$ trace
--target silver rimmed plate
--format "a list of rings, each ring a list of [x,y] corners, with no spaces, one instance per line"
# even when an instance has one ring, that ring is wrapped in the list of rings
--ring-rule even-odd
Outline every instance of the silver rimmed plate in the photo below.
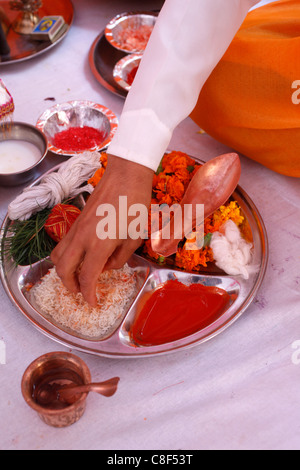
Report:
[[[101,339],[84,337],[53,322],[37,308],[25,285],[37,283],[52,265],[48,259],[34,265],[14,267],[11,260],[3,255],[0,274],[3,285],[8,295],[15,306],[37,329],[50,338],[66,346],[88,353],[100,356],[122,358],[146,357],[169,353],[193,347],[211,339],[222,332],[240,317],[249,306],[255,297],[264,277],[268,259],[268,244],[266,231],[261,217],[255,205],[243,189],[238,186],[233,194],[233,198],[237,201],[248,221],[252,232],[254,249],[253,256],[253,264],[258,267],[256,272],[251,274],[249,279],[245,280],[237,276],[232,276],[213,270],[209,273],[190,273],[168,266],[161,266],[137,254],[133,255],[128,263],[136,272],[138,289],[136,295],[123,318],[116,324],[108,336]],[[129,332],[143,295],[174,276],[181,282],[186,283],[190,282],[219,287],[226,290],[230,295],[232,299],[228,308],[218,319],[200,331],[176,341],[156,346],[139,346],[132,343]],[[10,221],[7,216],[2,224],[0,246],[3,247],[4,236],[10,225]],[[34,184],[38,184],[40,177]],[[56,171],[58,167],[50,171]]]
[[[135,76],[135,74],[140,64],[141,59],[143,54],[129,54],[117,62],[113,70],[113,75],[114,79],[119,86],[128,92],[130,89]]]
[[[120,97],[125,98],[127,95],[128,91],[117,83],[113,75],[114,68],[117,62],[133,51],[127,51],[125,52],[113,46],[105,35],[105,30],[100,32],[93,42],[90,48],[88,58],[90,68],[95,78],[101,85],[114,94]],[[146,13],[157,17],[160,11],[151,11]]]
[[[122,13],[116,16],[106,25],[104,33],[107,40],[113,47],[124,52],[135,53],[143,52],[144,51],[156,21],[156,15],[146,11],[140,12],[128,12]]]
[[[85,149],[84,151],[98,151],[102,150],[109,145],[116,131],[118,124],[118,120],[115,114],[108,108],[100,104],[91,101],[83,100],[75,100],[55,105],[44,111],[37,121],[36,127],[44,133],[48,141],[48,150],[56,154],[64,156],[70,156],[82,153],[83,150],[65,150],[58,147],[55,143],[55,135],[60,132],[65,131],[71,128],[88,126],[101,132],[103,137],[101,144]]]

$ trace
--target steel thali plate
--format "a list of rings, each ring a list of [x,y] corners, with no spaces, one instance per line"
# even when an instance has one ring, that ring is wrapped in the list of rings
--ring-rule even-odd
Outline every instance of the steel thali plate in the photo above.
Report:
[[[228,275],[217,269],[212,269],[197,273],[183,271],[173,266],[160,265],[138,254],[132,256],[128,263],[136,271],[138,291],[126,314],[114,327],[104,339],[88,338],[62,327],[46,317],[36,306],[25,284],[30,283],[35,284],[48,270],[51,265],[49,260],[45,260],[34,265],[14,267],[12,260],[4,255],[0,267],[0,276],[7,294],[16,308],[42,333],[53,340],[68,347],[94,355],[115,358],[132,358],[156,356],[190,348],[205,342],[211,339],[222,332],[237,320],[245,311],[254,299],[263,280],[268,260],[268,243],[266,229],[258,210],[252,200],[239,185],[233,194],[233,198],[237,201],[247,219],[251,229],[253,240],[253,262],[258,270],[250,275],[249,279],[245,280],[238,276]],[[180,281],[198,283],[223,288],[231,295],[232,299],[230,306],[218,319],[200,331],[176,341],[156,346],[137,346],[130,341],[129,330],[143,295],[174,276]],[[4,234],[8,229],[11,222],[7,215],[2,226],[0,243],[2,247]],[[32,184],[38,184],[42,176]],[[56,171],[60,165],[48,172]]]

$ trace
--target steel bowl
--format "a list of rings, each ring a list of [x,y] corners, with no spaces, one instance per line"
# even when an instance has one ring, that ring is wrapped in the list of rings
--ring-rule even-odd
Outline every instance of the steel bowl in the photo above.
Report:
[[[21,171],[12,173],[0,173],[0,186],[14,186],[26,183],[37,176],[39,166],[46,156],[48,149],[48,144],[47,139],[43,132],[32,125],[21,122],[13,122],[11,123],[4,123],[0,125],[0,142],[12,140],[19,141],[25,141],[35,145],[38,149],[40,153],[40,157],[35,164]]]
[[[124,52],[136,53],[143,52],[146,46],[146,42],[142,47],[136,47],[129,41],[123,41],[122,34],[126,29],[130,30],[137,31],[143,27],[146,26],[153,28],[156,22],[157,16],[150,12],[133,12],[131,13],[124,13],[120,14],[115,17],[106,25],[105,29],[104,34],[108,42],[115,48]]]
[[[117,62],[113,70],[113,76],[116,83],[122,88],[127,91],[129,91],[133,82],[129,80],[130,74],[135,68],[140,66],[139,65],[143,54],[131,54],[124,57]]]
[[[102,132],[104,136],[104,139],[99,146],[93,146],[83,151],[100,151],[107,147],[111,141],[116,131],[118,124],[117,118],[113,112],[102,105],[89,101],[70,101],[65,103],[56,105],[46,110],[39,118],[36,125],[46,136],[48,141],[48,147],[50,151],[56,154],[64,156],[73,156],[84,152],[76,150],[65,150],[55,147],[54,140],[56,133],[66,130],[72,127],[79,127],[88,126],[96,129]]]

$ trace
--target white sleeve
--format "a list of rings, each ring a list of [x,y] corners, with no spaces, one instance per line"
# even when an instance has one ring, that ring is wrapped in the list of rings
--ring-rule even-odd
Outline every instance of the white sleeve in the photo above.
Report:
[[[224,54],[251,7],[260,2],[255,0],[166,0],[158,18],[132,86],[125,102],[116,134],[109,147],[109,153],[156,170],[163,155],[169,144],[173,131],[178,124],[190,114],[196,104],[201,89],[212,71]]]

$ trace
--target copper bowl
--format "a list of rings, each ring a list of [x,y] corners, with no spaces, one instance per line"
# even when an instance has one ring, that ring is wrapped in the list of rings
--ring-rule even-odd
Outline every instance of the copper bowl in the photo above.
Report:
[[[0,173],[0,186],[15,186],[27,183],[29,181],[37,176],[39,166],[46,156],[48,149],[48,144],[47,139],[43,132],[32,125],[21,122],[13,122],[11,123],[4,123],[0,125],[0,142],[7,141],[24,141],[34,145],[38,150],[40,155],[35,164],[27,168],[17,172],[7,173]]]
[[[135,47],[133,43],[130,44],[130,39],[125,41],[122,37],[123,33],[126,29],[132,31],[137,31],[144,27],[150,27],[152,31],[155,24],[157,17],[156,15],[149,12],[133,12],[129,13],[123,13],[116,16],[107,24],[104,33],[107,40],[113,47],[121,51],[129,53],[136,53],[143,52],[146,46],[146,40],[142,47]]]
[[[91,382],[91,377],[90,370],[82,359],[70,353],[64,352],[52,352],[41,356],[35,360],[28,366],[23,375],[21,385],[22,394],[26,402],[33,410],[37,412],[40,418],[48,425],[56,427],[66,427],[78,421],[85,411],[86,405],[86,400],[88,393],[83,393],[78,395],[78,399],[74,403],[60,409],[56,409],[51,407],[45,407],[36,402],[34,395],[34,389],[45,380],[70,380],[70,377],[78,383],[86,384]]]

